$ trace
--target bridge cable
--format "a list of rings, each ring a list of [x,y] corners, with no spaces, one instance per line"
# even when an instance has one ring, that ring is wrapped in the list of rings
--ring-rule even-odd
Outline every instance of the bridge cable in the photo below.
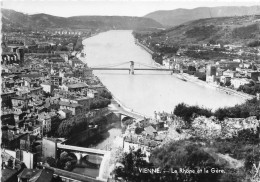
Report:
[[[102,68],[106,67],[104,68],[113,67],[119,66],[130,62],[123,62],[123,63],[109,64],[105,65],[101,65],[93,67],[91,68],[101,68],[104,67]]]
[[[164,68],[152,66],[141,63],[137,62],[139,64],[143,66],[144,66],[151,68],[158,69],[162,69]]]

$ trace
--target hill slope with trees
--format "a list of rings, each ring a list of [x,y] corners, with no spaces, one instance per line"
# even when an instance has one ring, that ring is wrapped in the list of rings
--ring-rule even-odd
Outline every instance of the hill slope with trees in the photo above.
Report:
[[[153,19],[165,26],[166,26],[170,27],[179,25],[184,23],[187,22],[200,19],[219,17],[243,16],[248,15],[260,15],[260,6],[252,6],[248,7],[242,6],[228,6],[230,7],[224,6],[220,6],[222,7],[200,7],[192,9],[181,9],[157,11],[147,14],[145,17]]]
[[[49,15],[44,13],[38,14],[30,15],[6,9],[1,9],[2,16],[3,30],[9,29],[13,27],[19,28],[30,29],[35,28],[39,29],[52,28],[62,28],[69,29],[67,28],[78,29],[82,29],[86,28],[89,29],[93,28],[96,29],[98,28],[103,30],[112,29],[131,29],[135,30],[151,28],[151,29],[158,28],[162,28],[161,24],[149,18],[141,17],[114,16],[80,16],[68,17],[68,18]]]
[[[137,32],[141,38],[141,40],[169,45],[187,45],[194,44],[213,43],[243,45],[251,46],[256,46],[259,44],[256,41],[260,39],[260,14],[255,16],[231,17],[214,18],[210,18],[197,20],[157,32]]]

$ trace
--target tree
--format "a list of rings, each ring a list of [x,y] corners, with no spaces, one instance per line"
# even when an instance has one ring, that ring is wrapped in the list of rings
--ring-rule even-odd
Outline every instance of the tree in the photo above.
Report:
[[[57,135],[60,137],[69,137],[73,134],[78,133],[88,128],[88,122],[84,122],[86,121],[86,117],[84,113],[82,114],[76,115],[72,117],[66,119],[62,121],[58,127],[57,131]]]
[[[101,98],[97,98],[95,99],[94,99],[90,105],[90,109],[95,109],[107,107],[110,103],[111,105],[111,101],[108,99]]]
[[[212,114],[211,110],[205,108],[201,108],[198,106],[189,106],[183,103],[180,103],[175,107],[174,112],[175,115],[183,118],[187,123],[187,124],[191,124],[192,118],[194,116],[199,115],[208,117],[212,116]]]
[[[112,94],[106,90],[103,90],[100,94],[101,97],[108,99],[112,99]]]
[[[108,123],[108,121],[106,117],[105,116],[101,116],[101,117],[94,118],[92,121],[93,124],[96,125],[100,126],[103,125],[107,125]]]
[[[245,160],[244,166],[246,171],[249,172],[251,172],[253,168],[254,163],[256,165],[260,164],[260,152],[256,152],[255,154],[251,154],[247,155],[246,159]]]
[[[72,170],[73,167],[71,161],[69,161],[65,163],[65,165],[64,169],[69,171]]]
[[[144,129],[139,127],[136,127],[135,132],[137,134],[141,134],[142,132],[143,130],[144,132]]]
[[[113,172],[114,172],[115,176],[116,179],[121,178],[127,181],[137,182],[146,181],[151,181],[152,177],[153,176],[148,174],[142,173],[138,170],[140,169],[152,167],[152,164],[151,164],[147,162],[143,159],[145,156],[141,151],[140,149],[136,151],[131,150],[130,153],[126,154],[126,152],[120,162],[120,165],[118,165]]]
[[[229,81],[228,80],[225,84],[225,86],[228,86],[226,87],[231,86],[231,82]]]
[[[52,182],[63,182],[61,177],[59,176],[54,176]]]
[[[127,119],[123,121],[122,121],[125,126],[131,125],[133,123],[133,119],[129,118]]]
[[[52,157],[47,157],[45,161],[50,167],[56,167],[56,160]]]
[[[215,159],[202,149],[199,144],[195,144],[189,141],[185,141],[172,142],[168,144],[164,145],[159,148],[155,149],[152,153],[150,161],[152,162],[155,167],[159,167],[167,170],[171,169],[175,169],[179,171],[181,169],[196,171],[199,169],[206,169],[210,171],[207,173],[183,173],[179,172],[178,174],[173,174],[165,181],[177,181],[181,182],[185,181],[204,182],[218,182],[218,180],[221,176],[221,174],[214,174],[210,172],[211,168],[219,168],[222,166],[217,165]]]
[[[216,41],[212,39],[210,39],[209,44],[215,45],[216,43]]]
[[[64,152],[61,153],[57,162],[57,167],[61,169],[70,170],[71,170],[76,163],[77,160],[75,159],[76,157],[73,158],[71,155],[71,154],[68,153],[64,151]]]
[[[75,42],[74,49],[75,51],[79,51],[82,50],[83,46],[82,42],[82,38],[78,38],[76,44]]]
[[[48,134],[48,136],[58,136],[58,132],[57,131],[59,127],[59,125],[60,125],[62,121],[60,120],[58,116],[54,116],[56,117],[52,118],[51,125],[51,130]]]

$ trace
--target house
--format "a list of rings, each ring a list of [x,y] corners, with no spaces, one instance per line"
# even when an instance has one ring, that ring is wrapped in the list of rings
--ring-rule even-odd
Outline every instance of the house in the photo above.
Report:
[[[21,133],[20,130],[15,127],[6,126],[2,126],[2,144],[1,144],[4,148],[13,149],[13,150],[19,148],[20,148],[20,138],[26,135],[25,133]]]
[[[49,59],[49,62],[52,63],[62,63],[66,61],[61,57],[53,57]]]
[[[65,119],[71,117],[72,115],[72,111],[67,109],[61,109],[63,110],[59,110],[58,112],[60,116],[61,119]]]
[[[87,94],[88,97],[92,98],[96,98],[98,95],[98,91],[92,89],[88,89]]]
[[[232,78],[231,81],[231,85],[233,85],[235,89],[237,89],[242,85],[249,84],[250,82],[250,80],[245,78]]]
[[[105,86],[99,84],[97,85],[93,85],[89,86],[89,89],[95,90],[100,93],[101,92],[105,90],[106,90]]]
[[[60,110],[67,109],[71,111],[72,111],[72,115],[76,115],[82,113],[83,107],[82,105],[75,103],[60,101],[59,106],[60,104]]]
[[[81,105],[84,112],[86,112],[90,110],[90,105],[93,99],[94,98],[88,97],[78,97],[76,98],[62,98],[60,99],[61,101],[73,103]]]
[[[30,151],[32,150],[32,146],[33,144],[36,140],[37,139],[36,136],[30,135],[29,133],[25,133],[27,134],[23,136],[20,138],[20,149],[26,151]],[[29,167],[28,165],[27,167]]]
[[[260,81],[258,78],[259,76],[260,78],[260,71],[248,71],[246,74],[248,77],[255,81]]]
[[[45,99],[45,106],[48,107],[51,105],[55,105],[59,104],[60,100],[60,98],[58,97],[49,97]]]
[[[221,76],[220,78],[220,82],[224,83],[224,84],[231,81],[231,77],[227,76]]]
[[[80,91],[86,88],[88,88],[88,85],[84,83],[76,83],[74,84],[66,85],[64,88],[64,90],[72,92],[75,92]]]
[[[73,51],[73,46],[74,48],[73,43],[69,43],[66,47],[67,47],[69,51]]]
[[[52,93],[52,92],[55,88],[59,88],[57,87],[59,86],[49,83],[44,82],[46,83],[41,83],[41,87],[42,87],[44,92],[48,93]]]
[[[92,72],[93,70],[89,68],[77,68],[79,69],[74,69],[73,72],[73,76],[77,78],[80,77],[85,77],[92,76]]]
[[[238,67],[239,67],[240,63],[238,62],[231,61],[227,61],[223,60],[225,61],[220,61],[216,62],[216,65],[223,69],[234,69]]]
[[[69,64],[73,67],[81,66],[85,63],[82,63],[82,61],[75,57],[73,59],[69,60]]]
[[[147,156],[144,159],[144,160],[149,161],[149,159],[151,152],[159,143],[155,141],[151,140],[136,136],[137,135],[132,135],[125,137],[123,141],[123,148],[124,152],[128,153],[132,150],[137,151],[135,150],[141,149],[141,151]]]
[[[30,88],[29,90],[31,95],[41,95],[43,90],[43,88],[41,87],[33,87],[35,88]]]
[[[1,120],[1,124],[4,125],[11,125],[15,126],[14,114],[13,113],[11,109],[2,109]]]
[[[16,96],[18,97],[13,97],[11,98],[12,104],[13,107],[17,107],[21,106],[25,108],[28,108],[28,104],[31,99],[31,97],[26,97]]]
[[[211,83],[215,82],[216,80],[216,76],[214,75],[210,76],[206,76],[206,82]]]
[[[150,125],[150,126],[144,128],[144,133],[146,136],[155,137],[157,135],[157,131],[153,128],[154,127]]]
[[[223,72],[223,76],[230,77],[230,78],[234,78],[236,74],[236,71],[228,70],[227,70]]]
[[[50,117],[49,113],[41,113],[38,115],[38,119],[42,124],[44,134],[45,133],[49,132],[51,129],[51,115]]]
[[[143,118],[145,119],[140,119],[135,122],[139,123],[139,126],[143,128],[147,127],[151,125],[149,119],[147,119]]]
[[[43,137],[42,140],[42,154],[44,158],[51,157],[56,158],[57,154],[57,143],[58,143],[62,142],[60,140],[55,138],[51,138]]]
[[[1,64],[8,65],[15,63],[19,64],[20,62],[18,54],[15,52],[3,52],[1,56],[2,56]]]
[[[54,85],[58,86],[62,85],[62,77],[56,76],[51,76],[51,84]]]
[[[17,175],[26,167],[23,162],[22,162],[15,157],[15,151],[5,150],[7,149],[2,149],[1,152],[2,162],[1,177],[1,181],[4,182],[17,182]],[[10,152],[13,154],[12,156],[10,153]]]
[[[41,135],[42,133],[42,129],[41,125],[35,125],[31,127],[30,130],[32,135],[37,136]]]
[[[11,107],[12,104],[11,99],[12,97],[13,99],[16,95],[16,93],[14,91],[2,90],[1,94],[2,104],[1,106],[4,107]]]
[[[216,76],[223,76],[223,72],[226,70],[219,68],[218,67],[216,74]]]
[[[2,173],[1,178],[1,182],[17,182],[18,179],[17,178],[18,171],[15,169],[9,167],[5,167],[5,168],[1,170],[1,175]]]

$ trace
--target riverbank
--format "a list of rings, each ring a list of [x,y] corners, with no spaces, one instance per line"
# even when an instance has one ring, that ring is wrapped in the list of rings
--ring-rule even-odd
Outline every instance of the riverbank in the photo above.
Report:
[[[138,112],[134,111],[125,105],[111,93],[113,98],[111,101],[110,108],[111,111],[118,112],[124,115],[127,115],[136,119],[150,118],[153,116],[148,116]]]
[[[135,44],[141,47],[145,50],[152,55],[155,53],[150,49],[138,41],[139,40],[135,38]]]
[[[254,96],[244,93],[238,91],[225,87],[223,87],[219,85],[212,83],[208,83],[204,81],[200,80],[196,77],[188,74],[186,73],[181,73],[183,74],[177,73],[173,73],[172,75],[180,79],[179,75],[181,75],[182,79],[186,81],[187,81],[203,86],[216,89],[216,90],[224,92],[227,94],[232,95],[238,96],[242,98],[247,100],[249,99],[253,99],[254,97]]]
[[[181,79],[198,84],[202,86],[210,87],[211,88],[215,88],[215,89],[223,92],[227,94],[232,95],[238,96],[242,98],[248,100],[246,99],[251,99],[255,97],[255,96],[240,92],[226,87],[222,87],[222,86],[211,83],[208,83],[204,81],[200,80],[197,77],[184,73],[182,74],[181,75]],[[149,53],[152,54],[155,53],[147,47],[141,43],[136,39],[135,40],[135,44],[136,44],[141,47]],[[177,73],[176,73],[172,75],[174,76],[180,79],[180,78]],[[159,64],[154,61],[154,64]],[[160,66],[162,66],[161,64]]]
[[[196,77],[188,74],[187,73],[183,73],[182,76],[188,81],[204,86],[214,88],[217,90],[224,92],[227,94],[232,95],[238,96],[244,99],[253,99],[254,97],[254,96],[244,93],[238,91],[225,87],[223,87],[219,85],[212,83],[208,83],[204,81],[200,80]]]

